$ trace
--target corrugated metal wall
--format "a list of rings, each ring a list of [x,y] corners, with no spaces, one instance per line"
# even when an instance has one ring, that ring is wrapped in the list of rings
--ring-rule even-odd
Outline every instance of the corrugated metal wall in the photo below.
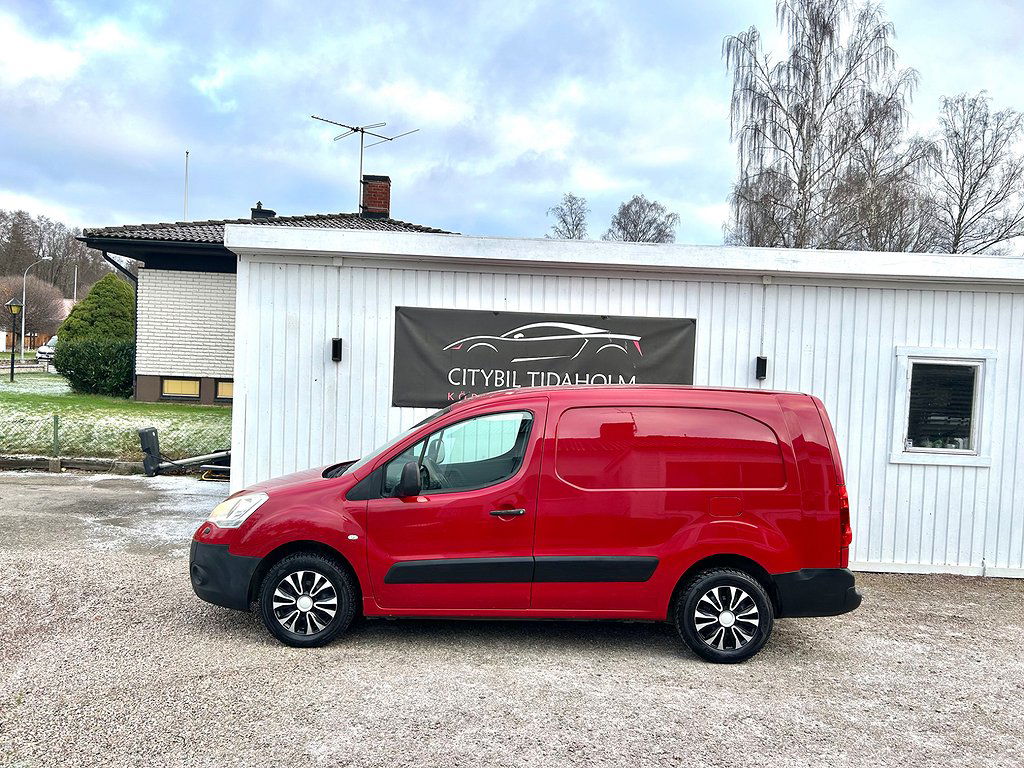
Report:
[[[973,572],[1024,568],[1024,424],[1022,340],[1024,336],[1024,294],[891,287],[725,281],[467,272],[431,269],[262,262],[243,257],[239,268],[233,483],[237,487],[295,470],[360,456],[425,416],[428,410],[389,407],[395,305],[522,311],[685,317],[697,318],[695,384],[774,388],[809,392],[823,398],[836,428],[854,507],[855,542],[852,559],[861,564],[903,565],[909,569]],[[896,382],[896,346],[992,350],[990,401],[983,404],[991,419],[982,438],[992,448],[990,467],[931,466],[889,463],[894,406],[901,383]],[[770,375],[762,385],[754,379],[754,358],[760,352],[762,328]],[[344,338],[344,361],[338,365],[330,360],[330,338]]]

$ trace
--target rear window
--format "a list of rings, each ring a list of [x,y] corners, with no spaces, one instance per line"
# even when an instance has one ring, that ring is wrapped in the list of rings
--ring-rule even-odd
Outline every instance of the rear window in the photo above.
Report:
[[[775,489],[785,487],[785,473],[781,451],[775,433],[763,423],[736,412],[716,409],[669,407],[593,407],[570,409],[563,413],[557,427],[555,466],[559,478],[577,487],[596,490],[631,489]]]

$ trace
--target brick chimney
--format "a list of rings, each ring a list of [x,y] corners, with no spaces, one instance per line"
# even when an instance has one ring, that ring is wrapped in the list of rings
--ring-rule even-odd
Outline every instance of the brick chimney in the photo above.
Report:
[[[269,209],[264,209],[261,202],[258,201],[255,208],[251,208],[251,220],[274,218],[276,215],[276,211]]]
[[[360,215],[365,218],[390,218],[390,195],[391,181],[388,176],[364,174],[362,178],[362,198],[360,208]]]

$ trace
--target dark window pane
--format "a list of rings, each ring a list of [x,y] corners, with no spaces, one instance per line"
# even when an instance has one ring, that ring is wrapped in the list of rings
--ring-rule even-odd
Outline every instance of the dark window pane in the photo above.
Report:
[[[971,439],[975,385],[976,387],[976,366],[939,364],[913,363],[912,370],[907,438],[909,447],[919,448],[972,450]]]

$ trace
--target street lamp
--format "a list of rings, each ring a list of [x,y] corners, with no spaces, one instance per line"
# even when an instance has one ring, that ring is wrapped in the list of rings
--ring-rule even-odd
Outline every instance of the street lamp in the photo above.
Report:
[[[26,269],[23,276],[23,292],[21,304],[23,308],[27,300],[27,275],[30,269],[37,264],[47,261],[52,261],[52,256],[43,256],[42,258],[31,264]],[[25,314],[22,308],[21,323],[20,358],[23,363],[24,361],[25,322]]]
[[[16,298],[13,298],[4,305],[11,316],[11,326],[12,338],[10,362],[10,382],[14,383],[15,347],[14,340],[17,329],[17,316],[22,313],[23,303],[19,302]]]

